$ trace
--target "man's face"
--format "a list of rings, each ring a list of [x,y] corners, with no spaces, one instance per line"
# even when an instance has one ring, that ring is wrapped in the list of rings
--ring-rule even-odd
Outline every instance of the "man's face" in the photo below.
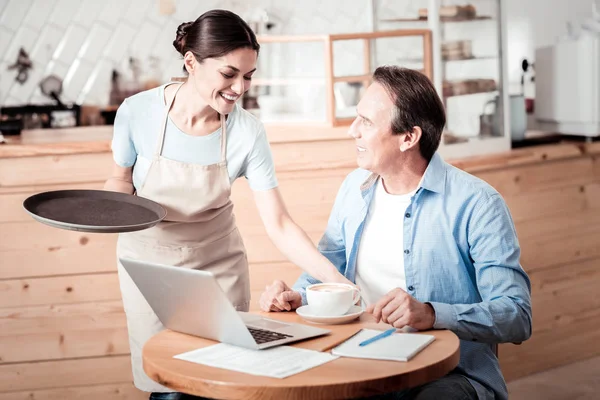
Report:
[[[350,127],[349,135],[355,139],[358,167],[380,174],[395,164],[402,155],[400,144],[403,135],[392,135],[391,124],[393,115],[394,103],[385,89],[381,84],[374,82],[366,90],[357,107],[358,115]]]

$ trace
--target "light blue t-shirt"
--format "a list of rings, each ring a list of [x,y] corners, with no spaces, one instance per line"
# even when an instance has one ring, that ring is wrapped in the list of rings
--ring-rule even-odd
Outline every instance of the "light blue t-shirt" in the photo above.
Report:
[[[112,144],[113,156],[116,163],[123,167],[133,167],[133,185],[138,190],[144,182],[155,153],[165,115],[164,89],[166,85],[139,93],[126,99],[119,108],[115,118]],[[252,190],[268,190],[278,186],[271,151],[264,127],[261,121],[236,104],[227,119],[227,167],[231,183],[241,176],[246,177]],[[167,123],[162,156],[172,160],[203,165],[219,163],[221,156],[221,128],[205,136],[195,136],[184,133],[169,119]]]

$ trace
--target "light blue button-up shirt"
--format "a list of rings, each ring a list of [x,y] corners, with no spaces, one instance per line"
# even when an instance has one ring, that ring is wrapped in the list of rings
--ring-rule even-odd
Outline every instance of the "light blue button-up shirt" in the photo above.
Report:
[[[513,222],[506,204],[498,192],[482,180],[448,164],[436,153],[428,165],[420,185],[405,213],[404,222],[403,251],[407,292],[420,302],[428,302],[434,307],[436,317],[434,329],[450,329],[461,339],[458,371],[467,376],[481,399],[508,399],[507,389],[494,351],[498,342],[523,342],[531,336],[531,321],[530,280],[520,265],[520,248]],[[380,179],[366,170],[357,169],[348,175],[338,192],[326,231],[319,244],[319,249],[350,281],[355,282],[357,253],[370,204]],[[294,289],[300,292],[306,304],[305,287],[318,281],[304,273],[294,285]]]

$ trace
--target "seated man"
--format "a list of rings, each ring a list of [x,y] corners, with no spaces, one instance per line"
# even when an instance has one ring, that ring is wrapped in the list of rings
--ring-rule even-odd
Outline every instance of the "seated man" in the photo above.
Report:
[[[319,250],[348,278],[359,286],[375,319],[400,328],[407,326],[417,330],[450,329],[461,339],[459,365],[453,372],[438,380],[391,396],[404,399],[508,399],[507,389],[494,351],[498,343],[525,341],[531,334],[530,281],[520,265],[520,249],[512,219],[505,203],[497,191],[483,181],[448,164],[436,153],[446,121],[444,108],[433,86],[426,76],[413,70],[385,66],[375,70],[373,84],[369,86],[357,107],[358,115],[348,132],[356,141],[358,168],[347,176],[338,193]],[[276,281],[261,295],[260,304],[264,311],[279,311],[295,309],[306,302],[305,287],[317,281],[304,273],[291,290],[284,282]]]

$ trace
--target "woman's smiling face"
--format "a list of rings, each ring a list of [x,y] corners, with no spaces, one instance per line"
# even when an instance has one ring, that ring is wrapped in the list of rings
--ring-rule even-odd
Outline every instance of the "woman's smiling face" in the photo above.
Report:
[[[250,88],[252,76],[256,69],[258,55],[256,51],[248,48],[239,48],[221,57],[204,59],[201,63],[197,61],[191,52],[186,53],[185,60],[186,68],[190,76],[190,81],[204,102],[221,114],[226,115],[232,111],[235,103]]]

